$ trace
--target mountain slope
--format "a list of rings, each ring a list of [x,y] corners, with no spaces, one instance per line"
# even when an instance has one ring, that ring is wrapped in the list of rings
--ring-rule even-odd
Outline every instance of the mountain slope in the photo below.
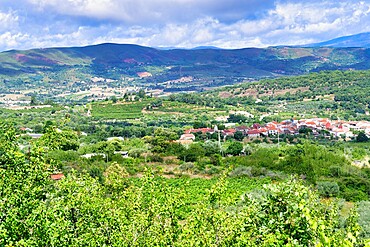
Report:
[[[362,33],[354,35],[340,37],[328,41],[312,44],[305,45],[304,47],[336,47],[336,48],[340,47],[344,48],[345,47],[357,47],[370,48],[370,32],[365,32],[367,33]]]
[[[26,89],[32,84],[36,88],[40,85],[51,87],[55,84],[64,83],[70,85],[80,81],[89,82],[94,77],[107,78],[119,81],[129,80],[144,86],[161,89],[170,87],[177,91],[187,87],[191,90],[203,90],[203,88],[231,84],[248,78],[255,79],[265,77],[273,77],[283,75],[297,75],[324,70],[357,70],[370,69],[370,49],[360,48],[296,47],[272,47],[263,49],[255,48],[250,48],[230,50],[222,49],[181,49],[163,50],[135,45],[121,44],[109,44],[104,44],[82,47],[35,49],[23,51],[14,50],[0,53],[0,88],[4,91],[10,88],[22,86],[22,82],[28,82]],[[192,82],[173,85],[170,83],[184,77],[192,78]]]
[[[6,69],[13,70],[20,72],[38,72],[38,70],[49,69],[72,66],[105,66],[108,68],[118,67],[119,68],[132,68],[143,65],[160,66],[187,66],[192,67],[202,65],[208,65],[214,67],[221,67],[246,66],[250,69],[256,69],[266,71],[266,74],[277,73],[281,72],[291,74],[298,74],[315,69],[320,70],[321,67],[346,68],[356,68],[357,64],[365,61],[369,53],[367,50],[360,48],[337,49],[331,48],[300,48],[286,47],[259,49],[257,48],[249,48],[232,50],[216,49],[203,49],[187,50],[183,49],[163,50],[134,45],[106,44],[83,47],[63,48],[36,49],[24,51],[9,51],[0,53],[0,60],[1,74],[7,74]]]

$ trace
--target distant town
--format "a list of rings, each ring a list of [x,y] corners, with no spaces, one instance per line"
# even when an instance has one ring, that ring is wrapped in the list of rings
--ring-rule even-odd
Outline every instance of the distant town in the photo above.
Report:
[[[370,134],[370,121],[354,121],[330,120],[327,118],[313,118],[309,119],[303,119],[297,120],[293,119],[285,120],[281,122],[269,122],[263,125],[256,123],[251,126],[242,125],[226,128],[222,130],[218,130],[217,125],[213,128],[205,128],[189,129],[185,130],[184,134],[180,137],[180,141],[184,141],[195,140],[195,133],[208,134],[220,133],[223,139],[229,136],[234,137],[235,133],[240,132],[246,137],[251,139],[270,136],[285,135],[296,135],[304,133],[311,133],[315,136],[333,137],[345,139],[350,139],[356,137],[359,132],[364,132],[369,138]]]

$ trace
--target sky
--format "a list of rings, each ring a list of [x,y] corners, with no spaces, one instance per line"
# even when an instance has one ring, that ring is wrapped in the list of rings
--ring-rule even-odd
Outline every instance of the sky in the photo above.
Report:
[[[300,45],[329,40],[337,37],[366,32],[370,32],[370,1],[307,0],[0,0],[0,50],[77,46],[82,46],[109,42],[114,43],[136,44],[154,47],[172,47],[191,48],[201,46],[213,46],[229,49],[251,47],[264,47],[280,45]]]

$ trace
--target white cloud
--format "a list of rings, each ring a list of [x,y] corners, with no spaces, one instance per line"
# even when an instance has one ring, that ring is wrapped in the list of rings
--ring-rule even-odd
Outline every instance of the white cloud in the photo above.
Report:
[[[13,0],[14,4],[6,10],[0,6],[0,49],[60,46],[79,46],[106,42],[127,43],[134,43],[150,46],[165,46],[192,47],[204,45],[212,45],[225,48],[264,47],[274,45],[292,45],[316,42],[340,36],[370,31],[370,5],[367,1],[359,2],[355,0],[347,1],[312,1],[280,0],[274,4],[273,0],[262,1],[258,0],[132,0]],[[28,4],[22,9],[15,8],[23,2]]]
[[[0,32],[8,31],[14,29],[18,27],[18,24],[19,18],[16,14],[15,12],[11,12],[3,13],[5,12],[0,12]]]
[[[57,0],[24,0],[35,6],[41,11],[50,11],[69,16],[76,16],[93,18],[97,18],[103,20],[114,20],[132,24],[147,24],[153,22],[164,24],[170,22],[184,22],[208,16],[212,16],[218,19],[228,21],[232,21],[249,16],[253,16],[258,13],[263,12],[268,8],[273,7],[273,0],[265,0],[261,2],[260,0],[149,0]]]
[[[16,48],[20,48],[19,45],[25,43],[29,41],[29,36],[26,34],[19,33],[3,32],[5,33],[0,33],[0,48],[2,48],[2,50],[8,50]]]

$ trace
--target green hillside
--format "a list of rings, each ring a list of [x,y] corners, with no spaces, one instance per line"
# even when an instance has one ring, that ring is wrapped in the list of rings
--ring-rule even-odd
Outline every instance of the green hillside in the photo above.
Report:
[[[347,70],[351,69],[358,70],[369,69],[370,65],[367,61],[370,57],[369,49],[361,48],[319,48],[274,47],[262,49],[251,48],[231,50],[219,49],[203,49],[187,50],[183,49],[163,50],[134,45],[103,44],[94,46],[80,47],[37,49],[22,51],[13,50],[0,53],[0,80],[6,84],[2,88],[4,92],[15,85],[18,87],[24,83],[34,84],[35,88],[40,85],[40,81],[51,83],[50,87],[62,81],[69,84],[81,81],[90,83],[92,77],[100,77],[115,80],[125,85],[125,78],[129,78],[130,82],[139,85],[167,91],[178,91],[201,90],[205,87],[213,87],[221,85],[227,85],[244,80],[285,75],[297,75],[324,70]],[[192,77],[192,83],[161,84],[184,77]],[[147,76],[139,76],[143,72],[148,72]]]

